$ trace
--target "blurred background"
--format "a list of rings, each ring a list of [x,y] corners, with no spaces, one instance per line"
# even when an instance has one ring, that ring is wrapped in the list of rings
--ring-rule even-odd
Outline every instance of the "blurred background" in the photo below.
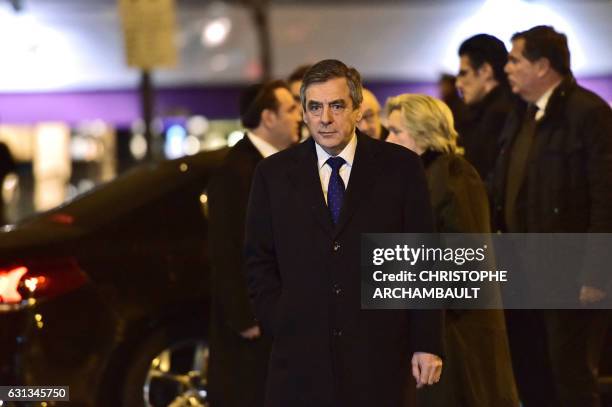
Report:
[[[608,0],[475,0],[335,1],[259,0],[212,1],[196,0],[156,0],[162,14],[137,9],[139,1],[93,0],[0,0],[0,141],[6,144],[16,164],[14,177],[5,177],[3,184],[6,221],[15,222],[34,213],[58,205],[144,161],[175,158],[234,144],[242,135],[238,118],[237,96],[246,85],[265,78],[284,78],[299,65],[333,57],[354,66],[362,73],[365,83],[383,103],[388,96],[405,92],[420,92],[437,96],[436,80],[443,73],[455,74],[458,67],[457,49],[462,40],[476,33],[490,33],[508,42],[513,33],[538,24],[551,24],[569,36],[573,71],[581,84],[612,102],[612,2]]]

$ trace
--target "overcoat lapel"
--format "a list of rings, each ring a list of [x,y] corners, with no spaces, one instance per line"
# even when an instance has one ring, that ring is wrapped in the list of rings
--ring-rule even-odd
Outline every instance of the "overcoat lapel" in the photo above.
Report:
[[[378,143],[357,131],[357,143],[355,156],[343,204],[338,222],[334,229],[334,237],[338,236],[346,226],[360,205],[372,191],[374,183],[381,172],[381,168],[376,165],[376,158]]]
[[[318,168],[318,164],[314,141],[311,137],[310,139],[295,147],[301,150],[295,165],[288,173],[300,201],[305,203],[316,222],[330,237],[333,235],[333,224],[330,213],[326,204],[322,189]]]

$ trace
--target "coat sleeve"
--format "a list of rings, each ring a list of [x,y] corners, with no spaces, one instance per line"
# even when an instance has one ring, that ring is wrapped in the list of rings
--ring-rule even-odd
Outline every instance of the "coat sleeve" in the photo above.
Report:
[[[215,304],[218,308],[225,323],[237,334],[257,324],[249,301],[243,269],[244,261],[242,249],[244,238],[244,221],[248,196],[248,186],[244,186],[244,181],[225,167],[214,176],[208,187],[209,205],[209,236],[211,256],[211,267]]]
[[[273,226],[273,216],[270,201],[270,197],[265,178],[261,170],[261,166],[257,166],[251,191],[247,213],[245,248],[247,283],[251,301],[254,306],[256,316],[266,334],[273,335],[276,327],[277,306],[281,291],[281,283],[274,243]]]
[[[407,195],[404,218],[405,220],[404,233],[434,233],[433,215],[426,178],[422,164],[416,156],[407,172],[411,175],[406,177],[407,187]],[[443,340],[444,310],[431,310],[410,311],[410,329],[411,341],[414,352],[425,352],[444,357]]]

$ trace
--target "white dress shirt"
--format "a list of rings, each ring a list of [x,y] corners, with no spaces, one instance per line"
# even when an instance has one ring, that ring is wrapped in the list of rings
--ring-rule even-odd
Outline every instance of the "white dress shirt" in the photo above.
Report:
[[[263,139],[250,131],[247,131],[247,136],[262,156],[264,159],[278,152],[279,150]]]
[[[352,138],[342,151],[336,157],[341,157],[347,162],[338,170],[345,186],[345,190],[347,188],[354,159],[357,143],[357,138],[354,132]],[[327,202],[327,192],[332,170],[330,166],[325,163],[331,156],[320,146],[315,141],[315,148],[317,153],[319,174],[322,188],[326,204]]]
[[[555,89],[558,87],[561,82],[554,85],[541,96],[535,103],[538,108],[535,117],[536,121],[539,121],[543,117],[550,98]]]

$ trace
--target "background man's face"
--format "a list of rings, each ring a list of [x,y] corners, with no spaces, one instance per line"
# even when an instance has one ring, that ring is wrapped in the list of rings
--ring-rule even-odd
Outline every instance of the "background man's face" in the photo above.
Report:
[[[275,114],[276,118],[273,128],[274,137],[278,140],[278,145],[284,148],[286,148],[299,141],[299,124],[301,120],[301,116],[299,106],[294,99],[290,92],[284,88],[277,88],[274,92],[279,105]]]
[[[360,131],[375,139],[380,139],[381,135],[380,107],[377,101],[375,100],[373,95],[365,91],[363,93],[363,101],[360,108],[362,116],[357,125]]]
[[[527,59],[523,54],[526,41],[522,38],[513,41],[513,47],[509,54],[507,63],[504,69],[507,75],[513,93],[518,94],[528,102],[535,102],[533,94],[533,89],[538,80],[537,69],[536,65]]]
[[[460,58],[460,63],[459,72],[457,76],[456,85],[461,94],[464,101],[467,105],[476,103],[483,99],[487,94],[485,86],[486,79],[484,73],[480,70],[474,70],[467,55],[462,55]]]
[[[338,155],[348,143],[353,135],[357,121],[361,118],[361,113],[359,109],[353,106],[348,85],[346,78],[334,78],[325,82],[311,84],[306,90],[304,120],[308,126],[312,136],[319,145],[330,155]]]

